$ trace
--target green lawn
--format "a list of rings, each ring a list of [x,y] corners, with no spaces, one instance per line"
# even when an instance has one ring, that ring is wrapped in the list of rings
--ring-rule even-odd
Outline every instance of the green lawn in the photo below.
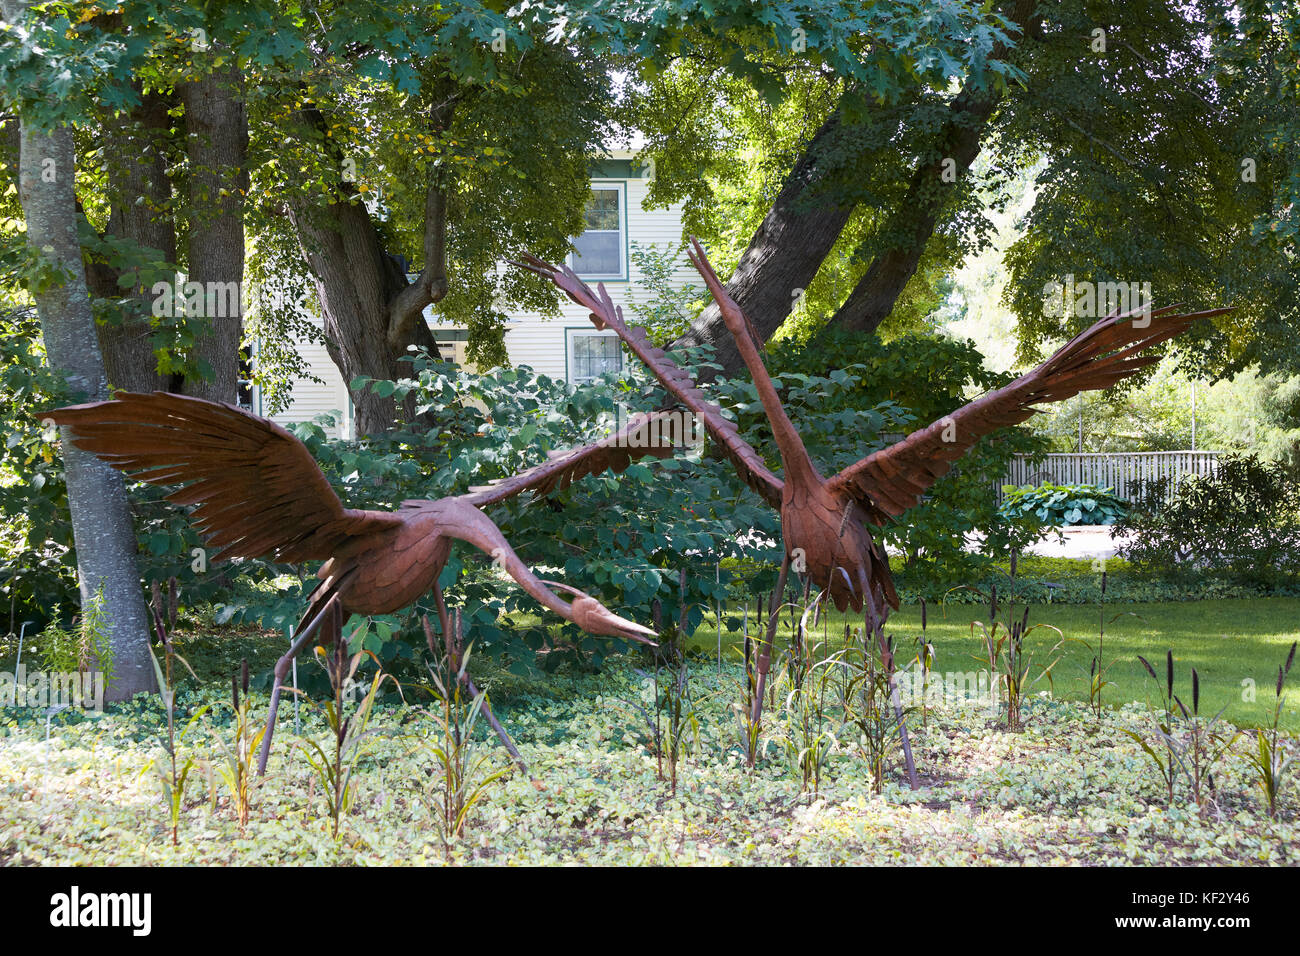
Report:
[[[1105,614],[1107,677],[1114,685],[1104,689],[1108,703],[1158,699],[1156,688],[1136,657],[1141,654],[1153,663],[1163,679],[1165,651],[1174,650],[1177,694],[1191,707],[1190,669],[1195,666],[1201,679],[1201,712],[1212,714],[1226,706],[1225,717],[1242,726],[1255,726],[1271,718],[1277,669],[1300,634],[1300,598],[1258,598],[1107,606]],[[1057,697],[1087,700],[1090,662],[1097,640],[1100,609],[1083,605],[1031,605],[1029,623],[1058,627],[1066,639],[1053,675]],[[950,605],[946,610],[930,606],[926,636],[936,646],[935,672],[978,670],[983,657],[983,641],[978,627],[972,632],[971,621],[988,620],[988,608],[977,605]],[[913,655],[920,630],[920,608],[905,606],[890,617],[889,628],[900,646],[900,658]],[[1300,731],[1300,669],[1293,668],[1283,710],[1283,725],[1291,731]],[[1046,627],[1031,631],[1027,643],[1036,650],[1035,663],[1050,661],[1049,652],[1061,636]],[[716,655],[716,622],[710,616],[697,632],[693,647]],[[826,628],[834,642],[847,620],[857,626],[862,618],[832,612]],[[723,631],[724,655],[734,655],[740,638]],[[1256,700],[1243,700],[1250,679],[1256,683]],[[783,623],[779,646],[788,641],[790,628]],[[1035,690],[1049,689],[1045,680]]]
[[[1201,678],[1202,712],[1212,714],[1226,706],[1225,716],[1240,726],[1256,726],[1271,719],[1274,680],[1292,642],[1300,636],[1300,598],[1275,597],[1163,603],[1132,603],[1109,605],[1106,610],[1105,675],[1114,684],[1104,690],[1107,703],[1158,700],[1156,689],[1136,658],[1141,653],[1162,673],[1165,650],[1174,650],[1178,693],[1190,707],[1190,667],[1196,667]],[[1055,696],[1076,700],[1087,700],[1089,664],[1098,633],[1099,608],[1073,604],[1033,604],[1029,624],[1049,624],[1061,629],[1066,640],[1053,674]],[[219,637],[182,635],[182,650],[204,681],[225,681],[246,655],[256,672],[270,667],[284,647],[251,629],[225,630]],[[935,672],[966,672],[981,669],[984,648],[977,628],[972,634],[971,621],[987,619],[987,608],[980,605],[951,605],[946,609],[930,606],[926,636],[936,646]],[[913,657],[920,628],[919,608],[906,605],[890,617],[889,629],[896,637],[902,661]],[[1284,728],[1300,733],[1300,666],[1292,672],[1282,717]],[[1035,663],[1046,663],[1059,635],[1045,627],[1032,631],[1027,643],[1035,650]],[[700,625],[691,648],[711,657],[717,653],[715,620],[710,616]],[[846,621],[858,626],[861,618],[832,612],[826,630],[835,641],[841,640]],[[739,659],[740,634],[722,632],[725,659]],[[0,671],[13,668],[14,647],[0,647]],[[502,701],[507,703],[512,679],[492,680]],[[1243,700],[1243,680],[1255,681],[1256,701]],[[790,629],[784,616],[777,647],[788,645]],[[487,666],[483,678],[502,678]],[[1033,690],[1050,689],[1043,680]]]

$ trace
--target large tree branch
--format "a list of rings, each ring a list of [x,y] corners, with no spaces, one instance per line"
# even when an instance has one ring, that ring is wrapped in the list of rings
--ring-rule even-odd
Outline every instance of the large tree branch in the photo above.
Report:
[[[886,221],[881,233],[890,244],[874,258],[860,280],[830,322],[860,332],[873,332],[888,315],[914,274],[946,204],[981,150],[983,136],[1002,97],[990,86],[979,86],[969,82],[950,104],[948,117],[937,132],[932,148],[915,170],[905,196]],[[1024,25],[1031,16],[1038,0],[1018,0],[1008,15],[1013,23]],[[995,44],[991,59],[1005,59],[1010,51],[1006,44]]]
[[[301,197],[289,200],[289,214],[315,282],[321,307],[327,351],[348,384],[358,377],[389,380],[410,375],[410,366],[404,362],[412,345],[438,357],[438,349],[422,313],[425,307],[446,293],[446,226],[445,191],[432,187],[426,192],[425,265],[417,282],[410,283],[392,255],[385,249],[383,239],[363,201],[353,198],[349,183],[341,182],[339,196],[324,204]],[[358,434],[382,433],[392,426],[397,410],[394,400],[366,389],[353,390],[349,386]],[[310,106],[303,111],[304,119],[323,133],[327,126],[320,111]],[[416,397],[411,393],[405,403],[406,419],[415,421]],[[336,146],[326,145],[332,159],[341,166],[343,156]]]
[[[430,184],[426,191],[424,237],[423,245],[424,265],[416,281],[403,289],[394,297],[390,310],[388,337],[390,348],[404,348],[414,333],[415,323],[423,324],[423,310],[430,305],[439,302],[448,292],[446,227],[447,223],[447,200],[445,188],[439,184]]]
[[[824,156],[835,141],[843,123],[842,100],[813,136],[745,250],[727,286],[727,292],[749,316],[760,339],[765,341],[780,327],[791,311],[797,291],[808,287],[851,215],[852,206],[835,203],[820,191],[827,171]],[[674,347],[710,345],[724,376],[743,371],[744,364],[736,344],[728,332],[717,304],[712,304],[697,319],[690,330],[674,343]],[[712,378],[706,371],[699,378]]]

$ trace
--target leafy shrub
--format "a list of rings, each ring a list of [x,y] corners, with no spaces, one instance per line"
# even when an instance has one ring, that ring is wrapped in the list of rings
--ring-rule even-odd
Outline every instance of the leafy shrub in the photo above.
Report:
[[[1120,547],[1120,553],[1137,566],[1173,576],[1209,576],[1240,584],[1271,587],[1293,583],[1300,572],[1300,486],[1294,473],[1282,463],[1261,461],[1256,455],[1223,457],[1213,475],[1158,479],[1140,483],[1130,513],[1116,525],[1114,535],[1129,534],[1129,540]]]
[[[103,608],[102,588],[83,610],[82,616],[70,629],[62,627],[57,621],[50,624],[36,637],[35,646],[47,671],[62,673],[86,672],[95,667],[104,674],[105,682],[111,680],[113,669],[113,655]]]
[[[1013,376],[988,370],[973,343],[930,334],[911,334],[884,344],[880,339],[829,327],[803,346],[783,341],[770,348],[770,364],[789,412],[823,474],[828,476],[911,431],[939,419],[967,403],[972,393],[984,393],[1006,384]],[[963,545],[966,533],[989,530],[998,523],[996,500],[992,493],[1016,454],[1039,455],[1047,449],[1044,442],[1026,429],[1008,427],[982,439],[952,469],[932,486],[922,503],[880,530],[881,541],[904,554],[909,568],[931,567],[937,575],[955,576],[982,571],[999,552],[999,541],[991,540],[981,555],[968,552]],[[746,437],[775,464],[775,451],[755,396],[736,410]],[[808,389],[801,375],[836,382],[835,389]]]
[[[29,618],[43,624],[51,620],[49,608],[73,605],[77,599],[76,569],[71,557],[72,529],[68,513],[62,461],[45,436],[43,426],[31,413],[36,410],[67,403],[71,397],[62,378],[45,367],[38,320],[33,310],[0,310],[0,412],[7,438],[0,445],[0,559],[0,603],[15,624]]]
[[[1113,494],[1112,488],[1093,484],[1054,484],[1045,482],[1038,486],[1003,486],[1003,500],[998,510],[1001,516],[1009,520],[1031,516],[1044,525],[1112,525],[1126,513],[1128,504]]]

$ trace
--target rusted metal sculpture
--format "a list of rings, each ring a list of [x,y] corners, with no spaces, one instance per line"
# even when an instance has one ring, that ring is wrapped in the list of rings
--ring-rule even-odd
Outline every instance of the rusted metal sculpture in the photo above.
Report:
[[[539,580],[517,555],[493,521],[480,509],[528,490],[543,494],[593,472],[625,469],[633,458],[672,455],[672,446],[660,440],[660,415],[636,421],[598,443],[558,453],[536,468],[452,498],[404,501],[397,512],[346,509],[301,441],[279,425],[235,407],[170,393],[119,393],[115,400],[63,408],[41,415],[71,429],[74,443],[139,481],[160,485],[182,485],[167,500],[194,507],[192,520],[210,545],[222,548],[213,561],[235,557],[264,558],[283,563],[324,560],[291,649],[278,661],[259,769],[264,771],[284,679],[293,659],[326,621],[322,642],[335,641],[346,615],[398,612],[432,590],[441,621],[448,620],[438,580],[454,540],[464,541],[486,553],[537,601],[589,633],[649,643],[655,632],[613,613],[594,598],[566,585]],[[547,584],[573,595],[572,603],[563,602]]]
[[[698,240],[692,239],[691,260],[712,294],[754,382],[780,454],[784,477],[778,478],[684,370],[650,342],[645,329],[627,325],[602,284],[593,292],[573,271],[531,256],[519,264],[554,282],[572,300],[588,310],[596,329],[612,329],[671,395],[694,414],[748,486],[780,512],[785,554],[780,580],[783,584],[792,562],[841,609],[866,610],[870,630],[878,634],[890,607],[899,607],[887,559],[871,531],[915,506],[929,487],[986,434],[1030,419],[1039,403],[1062,401],[1083,391],[1105,388],[1160,359],[1140,352],[1182,332],[1195,321],[1229,311],[1222,309],[1182,315],[1171,314],[1176,307],[1109,315],[1075,337],[1040,366],[889,447],[876,451],[827,480],[818,470],[786,412],[761,358],[761,344],[748,318],[729,295],[709,263]],[[770,665],[772,627],[759,657],[759,685],[763,685]]]

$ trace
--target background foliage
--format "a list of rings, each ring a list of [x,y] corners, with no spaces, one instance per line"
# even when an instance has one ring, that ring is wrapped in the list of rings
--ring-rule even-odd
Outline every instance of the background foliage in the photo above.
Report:
[[[1294,471],[1281,463],[1263,461],[1255,455],[1222,458],[1213,476],[1183,476],[1175,488],[1168,477],[1140,484],[1129,515],[1116,525],[1115,534],[1128,533],[1133,537],[1119,552],[1139,567],[1158,570],[1172,577],[1209,576],[1246,584],[1278,585],[1294,583],[1300,570],[1300,485]]]

